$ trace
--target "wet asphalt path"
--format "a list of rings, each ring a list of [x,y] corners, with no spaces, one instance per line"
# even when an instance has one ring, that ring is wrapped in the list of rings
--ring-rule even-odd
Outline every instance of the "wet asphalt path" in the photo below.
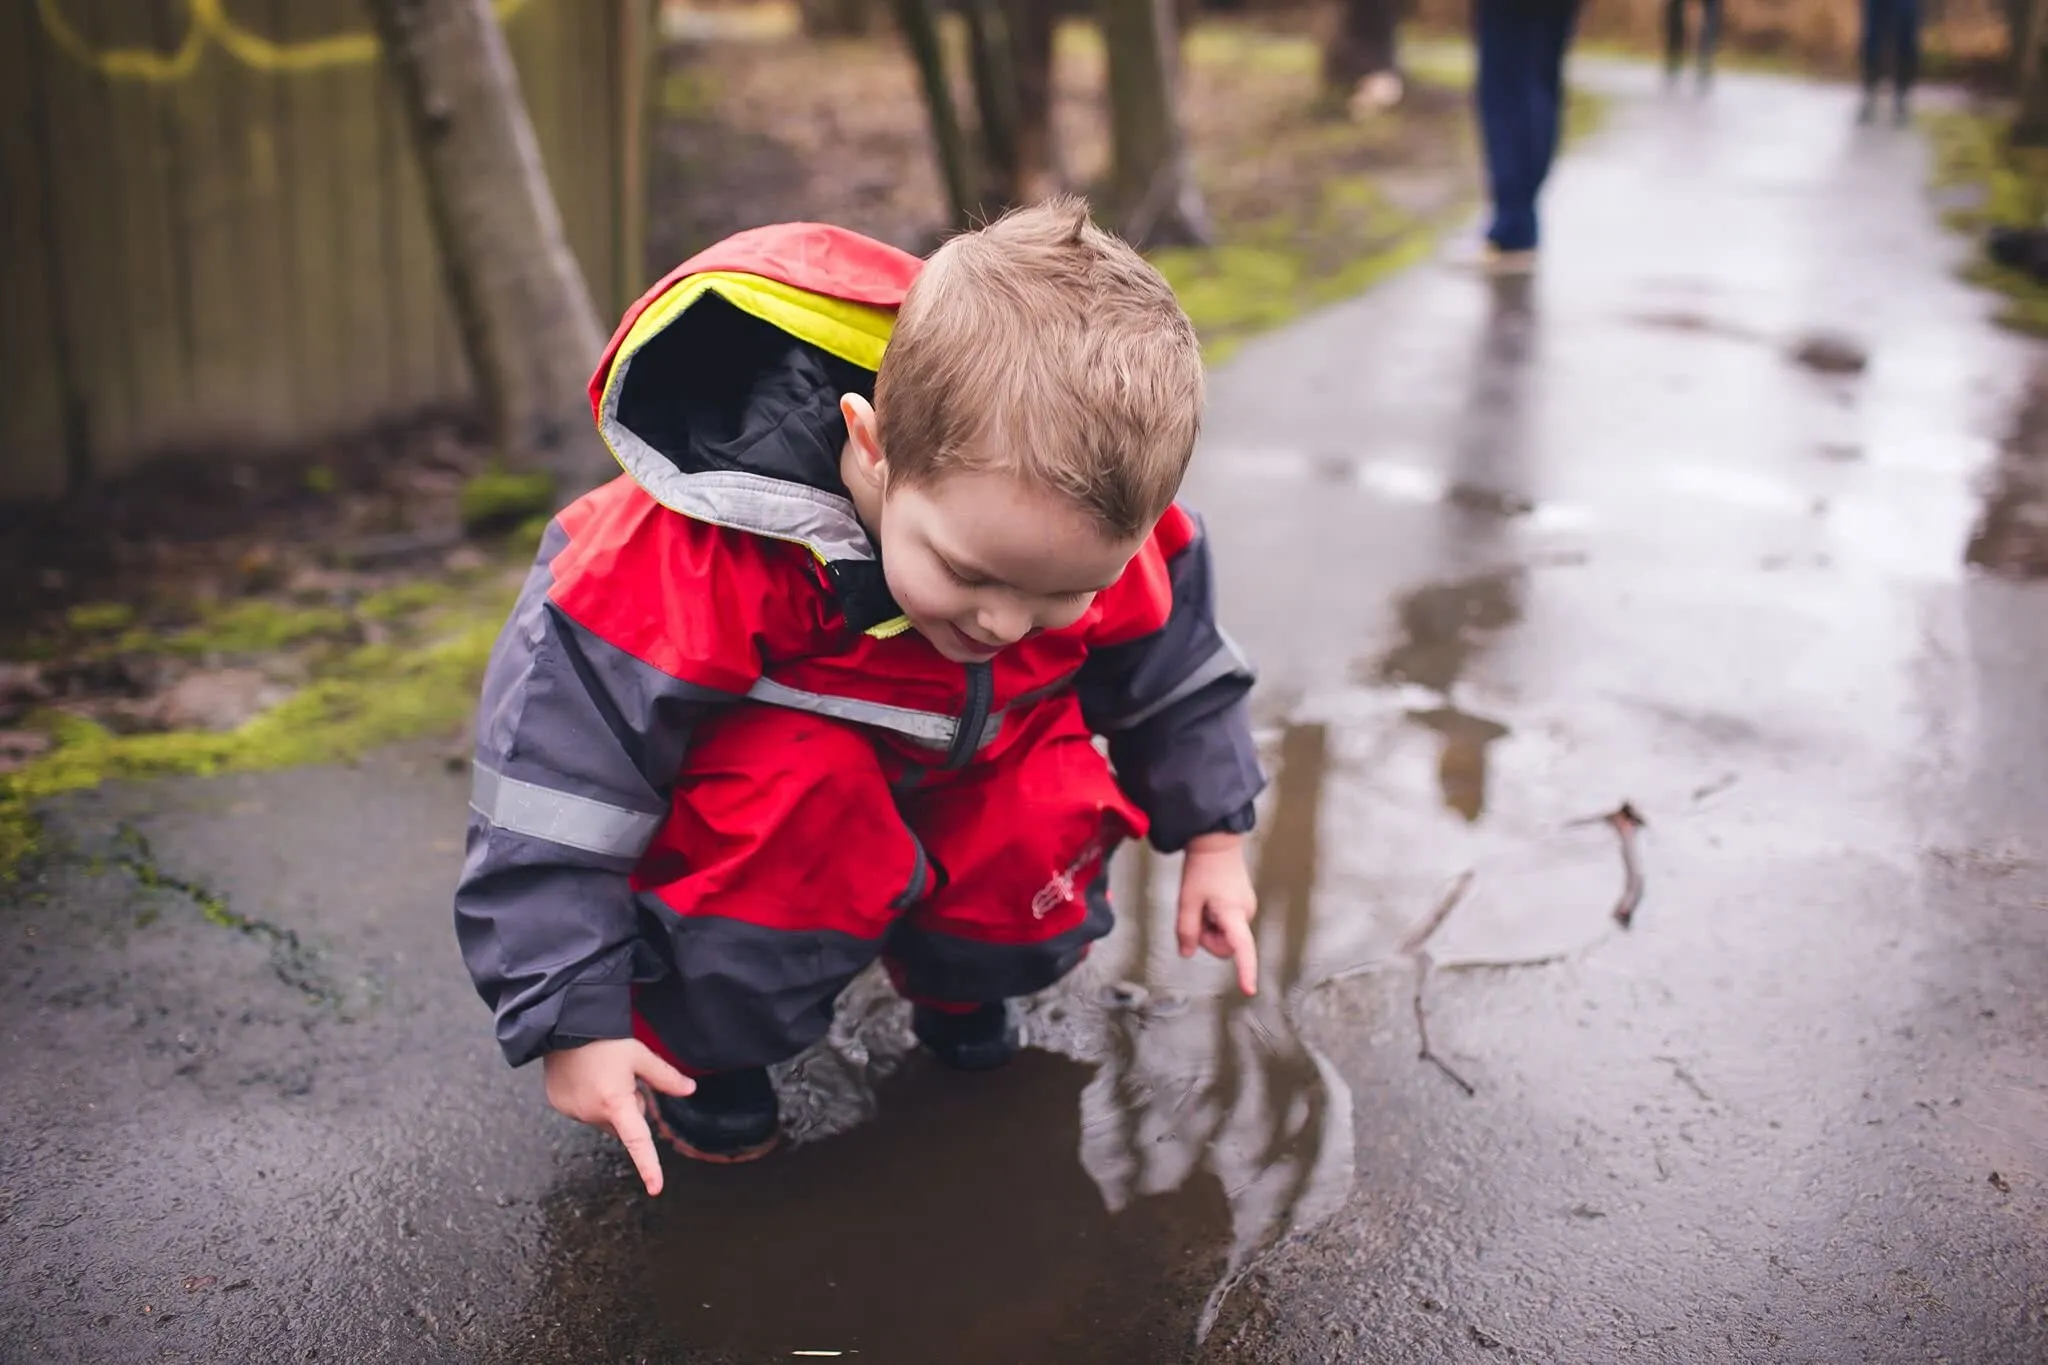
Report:
[[[429,752],[394,753],[352,769],[159,784],[73,802],[58,823],[81,851],[5,913],[0,961],[0,1361],[772,1361],[815,1350],[867,1361],[2042,1361],[2048,1342],[2048,590],[1969,577],[1961,566],[1980,468],[2003,433],[2035,354],[1992,329],[1922,198],[1923,156],[1909,135],[1851,127],[1848,91],[1728,76],[1708,104],[1659,96],[1646,72],[1599,70],[1616,112],[1555,180],[1542,279],[1507,293],[1437,264],[1248,349],[1221,375],[1194,486],[1225,556],[1232,627],[1267,667],[1260,707],[1278,774],[1261,835],[1267,992],[1250,1007],[1222,995],[1223,972],[1178,962],[1162,927],[1172,868],[1125,860],[1125,927],[1075,985],[1032,1011],[1033,1053],[999,1077],[945,1077],[905,1053],[901,1010],[857,988],[834,1041],[783,1078],[800,1145],[757,1168],[678,1171],[660,1202],[637,1197],[619,1157],[541,1107],[537,1073],[505,1070],[456,959],[447,917],[465,783]],[[1645,894],[1631,930],[1615,926],[1620,841],[1597,817],[1627,799],[1641,812]],[[1861,373],[1822,374],[1792,355],[1816,331],[1868,352]],[[1441,1067],[1418,1059],[1417,999]]]

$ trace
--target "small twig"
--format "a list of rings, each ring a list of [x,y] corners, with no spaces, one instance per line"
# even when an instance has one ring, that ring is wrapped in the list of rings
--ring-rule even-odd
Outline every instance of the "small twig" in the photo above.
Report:
[[[1644,877],[1636,855],[1635,834],[1648,823],[1629,801],[1625,801],[1614,810],[1601,815],[1580,818],[1567,822],[1567,829],[1607,823],[1619,836],[1624,874],[1624,887],[1612,915],[1623,928],[1628,928],[1644,893]]]
[[[1624,886],[1612,916],[1624,929],[1628,928],[1644,894],[1645,880],[1636,852],[1636,834],[1647,823],[1629,802],[1625,801],[1605,818],[1618,834],[1624,871]]]
[[[1464,960],[1447,964],[1438,970],[1451,973],[1475,973],[1504,972],[1550,966],[1571,960],[1577,954],[1572,952],[1559,952],[1522,959],[1502,959]]]
[[[1655,1059],[1670,1066],[1674,1073],[1675,1079],[1685,1086],[1702,1102],[1713,1103],[1713,1098],[1677,1057],[1661,1055]]]
[[[1727,790],[1737,783],[1739,775],[1732,772],[1724,775],[1712,782],[1703,785],[1695,789],[1692,794],[1692,801],[1699,802]]]
[[[1426,952],[1416,952],[1415,957],[1416,971],[1412,1002],[1414,1015],[1418,1031],[1419,1047],[1418,1058],[1432,1064],[1464,1091],[1468,1098],[1476,1097],[1476,1087],[1433,1051],[1429,1037],[1425,999],[1425,986],[1434,962]]]
[[[1433,960],[1426,950],[1426,945],[1462,901],[1476,875],[1472,869],[1467,869],[1458,876],[1447,889],[1430,915],[1405,938],[1399,948],[1399,953],[1412,959],[1416,969],[1412,1000],[1413,1011],[1418,1031],[1419,1059],[1432,1063],[1463,1090],[1469,1098],[1476,1096],[1476,1088],[1433,1051],[1429,1038],[1425,992],[1427,980],[1433,966]]]
[[[1421,951],[1462,900],[1475,876],[1475,871],[1468,869],[1458,876],[1447,890],[1430,916],[1404,939],[1398,950],[1402,955],[1413,955]]]

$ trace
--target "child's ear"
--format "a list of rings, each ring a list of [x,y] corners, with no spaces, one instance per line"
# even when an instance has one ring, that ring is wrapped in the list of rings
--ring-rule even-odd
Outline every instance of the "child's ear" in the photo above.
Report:
[[[868,400],[858,394],[848,393],[841,396],[839,407],[848,430],[849,447],[853,454],[855,465],[862,477],[879,489],[886,482],[886,460],[880,446],[876,413]]]

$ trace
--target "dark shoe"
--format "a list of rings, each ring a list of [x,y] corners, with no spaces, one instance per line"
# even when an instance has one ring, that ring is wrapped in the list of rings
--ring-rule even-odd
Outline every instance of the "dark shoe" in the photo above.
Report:
[[[1987,236],[1986,245],[1987,254],[1994,263],[2007,269],[2023,273],[2038,281],[2048,280],[2048,229],[1994,227]]]
[[[649,1118],[659,1137],[686,1158],[720,1164],[735,1164],[760,1158],[775,1147],[779,1139],[779,1108],[766,1068],[752,1068],[698,1077],[696,1092],[682,1099],[648,1089],[642,1091],[649,1100]]]
[[[1876,109],[1876,96],[1874,91],[1866,91],[1858,107],[1857,122],[1861,125],[1869,125],[1874,121]]]
[[[948,1013],[923,1005],[914,1006],[912,1027],[917,1040],[942,1064],[955,1070],[976,1071],[998,1068],[1012,1061],[1020,1045],[1020,1033],[1008,1005],[1000,1001],[982,1005],[968,1013]]]

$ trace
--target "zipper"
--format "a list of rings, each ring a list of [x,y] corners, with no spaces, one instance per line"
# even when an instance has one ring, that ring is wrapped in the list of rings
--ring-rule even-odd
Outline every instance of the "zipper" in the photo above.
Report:
[[[994,692],[991,663],[965,664],[967,676],[966,700],[957,723],[956,734],[943,766],[949,770],[963,767],[979,749],[982,731],[989,717]]]

